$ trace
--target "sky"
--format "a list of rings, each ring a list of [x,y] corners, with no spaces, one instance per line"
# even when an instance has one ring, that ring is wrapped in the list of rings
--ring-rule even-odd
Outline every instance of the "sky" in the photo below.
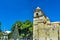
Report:
[[[49,17],[52,22],[55,21],[60,21],[60,0],[0,0],[0,20],[2,24],[1,27],[2,31],[9,30],[11,30],[12,25],[17,21],[21,21],[30,20],[32,23],[33,21],[33,13],[37,6],[39,6],[43,11],[45,15]]]

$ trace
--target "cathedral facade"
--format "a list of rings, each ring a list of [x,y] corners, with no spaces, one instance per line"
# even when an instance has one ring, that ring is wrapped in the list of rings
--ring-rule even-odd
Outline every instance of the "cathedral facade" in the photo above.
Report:
[[[60,22],[50,22],[50,19],[45,15],[44,14],[42,10],[40,9],[42,8],[37,7],[34,12],[33,23],[33,40],[60,40]]]

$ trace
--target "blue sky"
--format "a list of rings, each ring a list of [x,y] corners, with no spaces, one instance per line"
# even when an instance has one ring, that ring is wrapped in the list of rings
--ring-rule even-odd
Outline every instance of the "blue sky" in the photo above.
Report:
[[[17,21],[24,21],[28,19],[28,20],[33,21],[33,13],[34,9],[38,6],[42,9],[46,16],[47,15],[50,19],[52,21],[60,21],[60,1],[58,0],[0,0],[0,20],[2,23],[2,31],[9,30],[11,30],[12,23],[13,24]]]

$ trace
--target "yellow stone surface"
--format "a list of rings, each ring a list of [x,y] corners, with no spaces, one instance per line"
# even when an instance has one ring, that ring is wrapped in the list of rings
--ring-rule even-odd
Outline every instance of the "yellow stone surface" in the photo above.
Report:
[[[36,9],[36,11],[34,12],[33,25],[33,39],[36,38],[42,38],[40,37],[48,38],[50,37],[54,38],[58,38],[58,34],[60,37],[60,22],[50,22],[49,18],[43,14],[44,13],[40,10],[42,9]],[[35,14],[38,13],[38,15]],[[58,33],[59,31],[59,35]],[[41,14],[41,15],[40,16],[40,14]]]

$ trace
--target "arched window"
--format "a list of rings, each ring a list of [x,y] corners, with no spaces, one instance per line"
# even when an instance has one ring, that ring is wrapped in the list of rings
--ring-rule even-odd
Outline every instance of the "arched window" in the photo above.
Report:
[[[37,18],[38,17],[38,13],[36,13]]]

